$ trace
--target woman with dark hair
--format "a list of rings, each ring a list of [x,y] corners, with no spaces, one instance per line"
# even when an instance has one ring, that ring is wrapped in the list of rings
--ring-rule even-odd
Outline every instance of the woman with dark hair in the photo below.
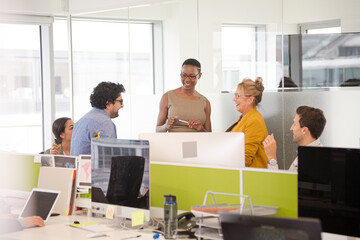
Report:
[[[210,118],[211,110],[210,102],[205,97],[195,90],[195,86],[202,75],[200,62],[191,58],[184,61],[180,74],[182,86],[173,90],[166,92],[162,97],[160,104],[160,108],[156,128],[156,132],[211,132],[211,122]]]
[[[242,82],[238,84],[233,100],[235,102],[237,111],[241,113],[241,115],[238,120],[227,129],[226,132],[243,132],[245,136],[245,166],[248,167],[267,168],[267,157],[262,143],[268,134],[267,128],[264,120],[260,113],[257,111],[256,107],[261,101],[264,88],[261,77],[257,77],[255,81],[245,78]]]
[[[55,139],[55,143],[52,146],[52,148],[45,151],[45,154],[64,155],[70,155],[70,150],[72,134],[74,123],[71,118],[63,117],[64,118],[59,118],[55,120],[52,126],[52,131],[54,135]]]

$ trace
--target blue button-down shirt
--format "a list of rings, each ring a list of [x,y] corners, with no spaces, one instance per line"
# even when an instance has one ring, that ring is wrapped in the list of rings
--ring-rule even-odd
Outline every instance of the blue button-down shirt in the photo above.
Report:
[[[82,154],[91,155],[91,139],[94,133],[98,134],[100,131],[100,138],[117,138],[116,129],[115,125],[106,111],[102,109],[94,108],[84,115],[80,120],[75,123],[73,130],[71,144],[71,156],[77,156]]]

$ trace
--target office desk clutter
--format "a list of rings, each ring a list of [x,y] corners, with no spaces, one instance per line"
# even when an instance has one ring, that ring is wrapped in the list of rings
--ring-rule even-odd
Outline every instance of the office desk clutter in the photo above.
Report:
[[[255,215],[259,216],[270,215],[274,215],[278,212],[278,207],[266,206],[262,206],[253,204],[250,196],[237,194],[223,193],[207,191],[204,198],[203,205],[191,207],[191,212],[197,217],[198,221],[196,222],[199,227],[196,231],[194,235],[198,238],[213,239],[222,239],[223,236],[220,219],[220,213],[230,213],[240,215]],[[239,198],[239,204],[218,204],[215,199],[215,195],[230,196]],[[209,196],[213,199],[213,204],[206,204]]]
[[[214,137],[222,137],[226,134],[243,142],[243,133],[197,133],[199,163],[193,164],[187,158],[177,162],[164,159],[156,159],[161,156],[152,153],[149,148],[156,149],[156,139],[166,143],[166,135],[172,135],[167,138],[168,142],[173,141],[180,150],[183,145],[180,141],[175,141],[175,137],[188,141],[194,135],[190,133],[185,137],[185,133],[163,133],[145,140],[117,139],[99,139],[94,142],[92,155],[76,157],[75,164],[70,157],[62,156],[62,160],[69,160],[74,164],[66,164],[67,161],[60,161],[55,165],[55,155],[42,161],[35,161],[33,156],[18,155],[3,157],[0,153],[0,160],[6,159],[3,165],[9,171],[17,170],[18,175],[24,176],[22,185],[16,185],[15,176],[6,173],[0,174],[0,178],[10,182],[14,188],[28,191],[41,182],[40,186],[54,188],[65,184],[67,190],[61,190],[69,200],[73,187],[85,189],[91,194],[88,199],[89,205],[88,217],[77,215],[85,212],[76,211],[67,217],[65,212],[55,217],[49,217],[44,228],[28,229],[4,236],[11,239],[74,239],[78,240],[91,238],[122,239],[142,239],[157,238],[159,232],[159,239],[193,238],[220,239],[224,237],[219,216],[222,212],[244,216],[261,217],[267,215],[274,215],[298,220],[298,207],[302,206],[298,198],[302,192],[309,192],[303,173],[313,173],[319,178],[319,173],[325,171],[324,177],[331,173],[327,167],[330,157],[323,157],[315,163],[322,163],[319,168],[307,167],[316,156],[312,154],[306,155],[300,148],[299,153],[299,174],[288,171],[240,167],[234,162],[234,166],[214,165],[210,166],[205,163],[200,144],[206,138],[216,143]],[[359,156],[358,149],[346,150],[347,154],[338,154],[339,149],[309,148],[304,149],[311,152],[328,150],[335,153],[335,159],[338,164],[338,158],[347,159],[342,165],[354,167],[336,168],[337,172],[342,169],[342,174],[355,173],[358,165],[358,157],[351,161],[351,156]],[[351,184],[357,190],[358,176]],[[21,172],[20,166],[26,166],[27,175]],[[357,207],[356,196],[350,203]],[[60,177],[59,172],[66,174],[64,180]],[[81,224],[81,227],[72,227],[71,224]],[[173,156],[178,156],[182,154],[174,151]],[[233,197],[231,201],[223,200],[228,197]],[[335,179],[348,179],[342,176]],[[76,168],[65,168],[70,165]],[[338,184],[344,183],[332,181]]]

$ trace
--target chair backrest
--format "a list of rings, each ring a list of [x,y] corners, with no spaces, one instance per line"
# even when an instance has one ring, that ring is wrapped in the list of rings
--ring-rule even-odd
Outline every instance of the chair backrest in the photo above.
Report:
[[[126,206],[135,207],[137,206],[137,198],[139,194],[144,172],[145,158],[140,156],[118,156],[112,157],[111,164],[111,169],[109,183],[107,192],[106,197],[110,204],[122,205]]]

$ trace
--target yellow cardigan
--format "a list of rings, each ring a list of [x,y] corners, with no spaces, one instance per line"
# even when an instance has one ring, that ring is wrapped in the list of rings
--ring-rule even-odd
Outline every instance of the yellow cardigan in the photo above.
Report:
[[[239,119],[226,130],[226,132],[243,132],[245,136],[245,166],[248,167],[267,168],[267,157],[264,150],[262,143],[268,135],[268,133],[265,122],[261,114],[257,110],[255,106],[244,116],[241,115]]]

